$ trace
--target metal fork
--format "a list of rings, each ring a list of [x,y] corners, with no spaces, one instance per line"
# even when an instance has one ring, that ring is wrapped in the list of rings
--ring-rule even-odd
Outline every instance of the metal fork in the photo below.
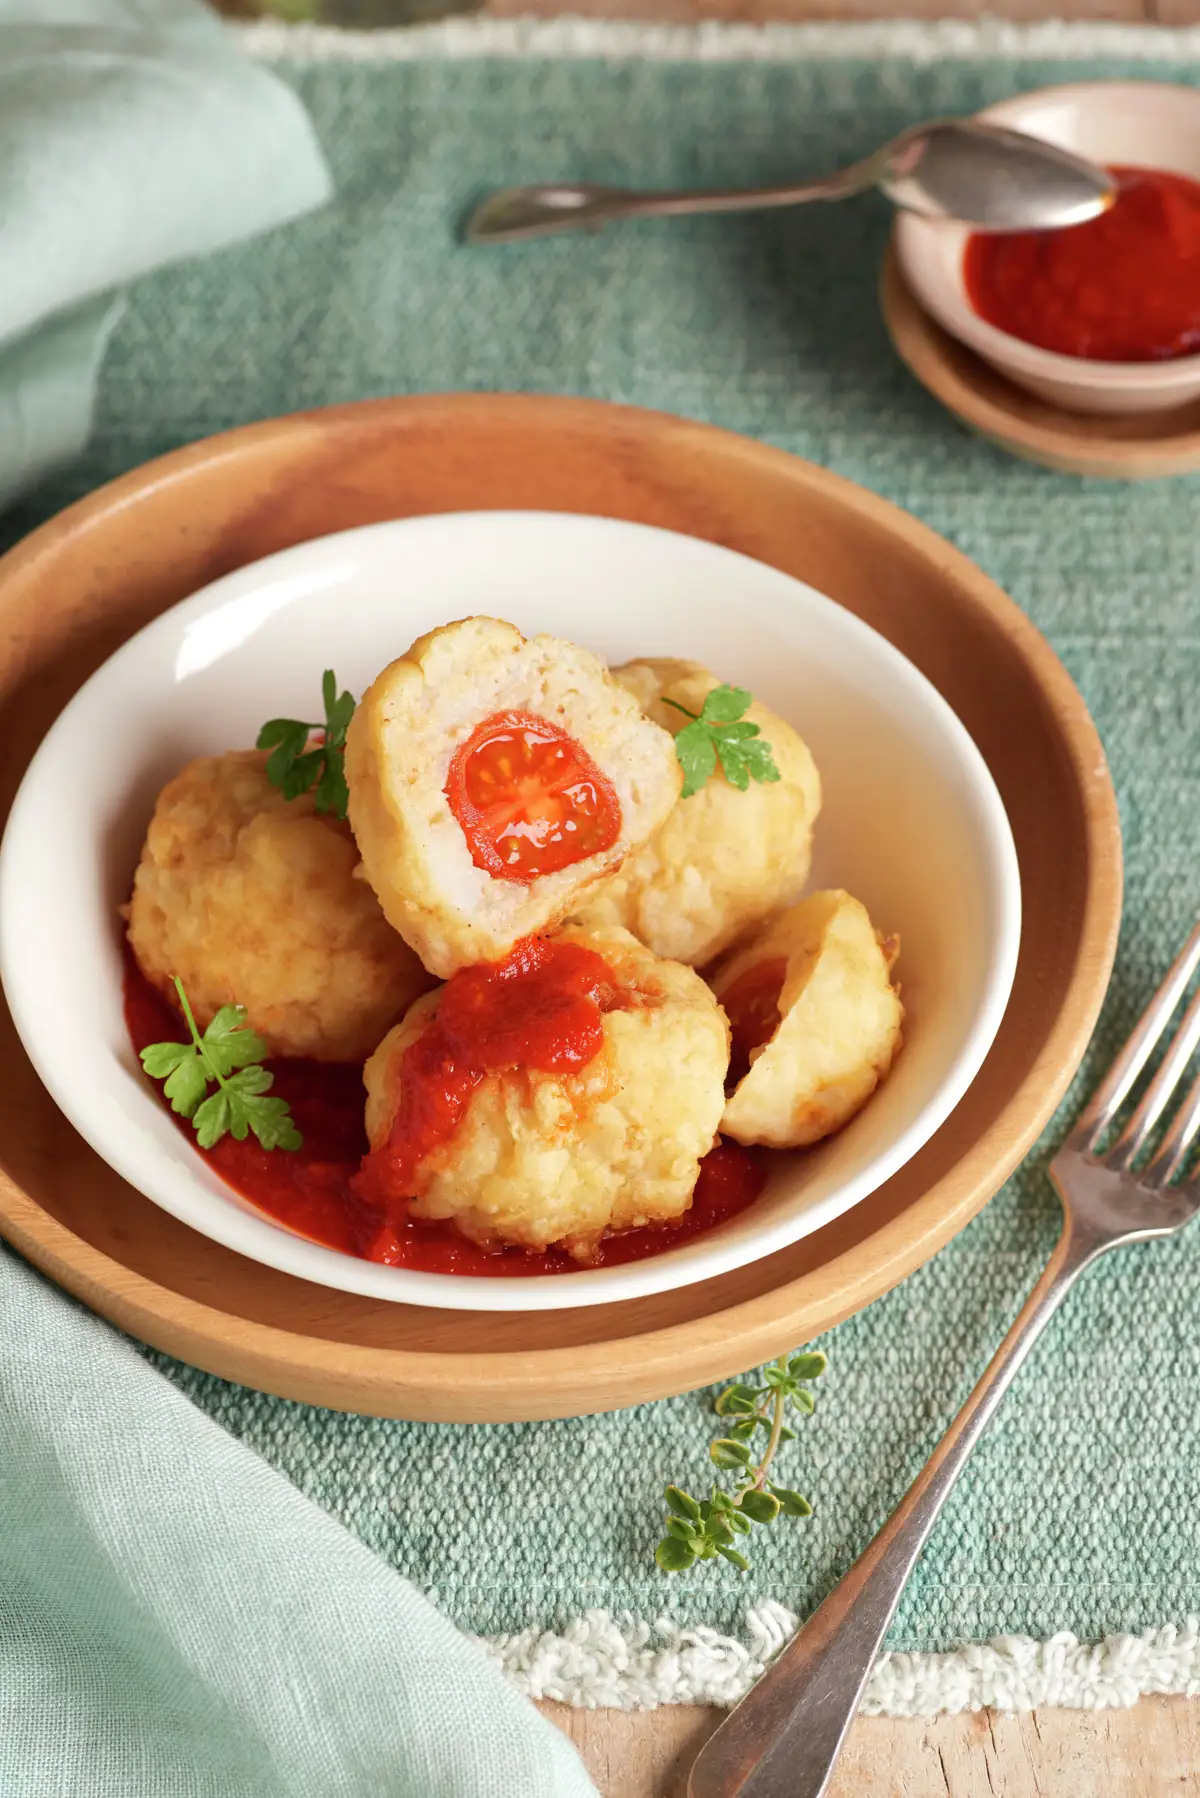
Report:
[[[1000,1348],[916,1481],[873,1542],[750,1692],[702,1748],[690,1772],[687,1798],[818,1798],[825,1792],[845,1735],[906,1582],[960,1471],[1036,1340],[1082,1271],[1112,1248],[1174,1234],[1200,1210],[1200,1176],[1181,1182],[1200,1123],[1200,1076],[1195,1079],[1157,1148],[1153,1137],[1200,1041],[1200,991],[1193,997],[1151,1081],[1111,1147],[1101,1145],[1168,1026],[1200,962],[1200,923],[1049,1169],[1065,1215],[1057,1246]]]

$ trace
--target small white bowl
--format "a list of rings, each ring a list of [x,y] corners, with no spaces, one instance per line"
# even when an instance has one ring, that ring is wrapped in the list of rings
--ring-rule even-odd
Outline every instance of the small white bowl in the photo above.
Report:
[[[970,305],[964,286],[963,257],[970,228],[903,215],[896,221],[894,241],[902,272],[917,300],[945,330],[1018,385],[1066,410],[1087,413],[1142,413],[1182,406],[1200,397],[1200,354],[1160,362],[1114,363],[1065,356],[1030,345],[984,321]],[[1200,90],[1154,82],[1097,82],[1049,88],[1020,95],[983,110],[979,117],[1013,127],[1076,152],[1099,164],[1155,167],[1200,179]]]
[[[692,1283],[762,1257],[825,1224],[879,1186],[928,1140],[962,1097],[991,1045],[1009,997],[1020,932],[1019,872],[1006,814],[981,754],[944,699],[896,649],[842,607],[771,567],[692,538],[622,522],[570,515],[490,512],[402,520],[312,541],[240,570],[174,607],[124,645],[82,688],[49,732],[23,779],[0,851],[0,974],[19,1034],[46,1087],[81,1134],[131,1184],[194,1229],[253,1259],[316,1283],[377,1298],[451,1309],[533,1311],[625,1300]],[[478,611],[499,614],[523,629],[574,637],[614,662],[639,654],[691,656],[750,689],[800,728],[820,765],[825,795],[813,882],[845,885],[864,901],[880,928],[899,932],[907,1042],[888,1081],[848,1129],[807,1155],[781,1157],[761,1199],[738,1218],[689,1243],[642,1262],[545,1278],[477,1278],[432,1274],[359,1260],[290,1232],[229,1189],[190,1145],[140,1071],[123,1024],[120,918],[156,791],[189,757],[251,742],[265,717],[307,715],[323,667],[359,694],[381,666],[431,626]]]

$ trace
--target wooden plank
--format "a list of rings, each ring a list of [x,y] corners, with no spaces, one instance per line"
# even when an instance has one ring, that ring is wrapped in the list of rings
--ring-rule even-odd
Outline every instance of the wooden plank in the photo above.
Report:
[[[1165,25],[1176,27],[1193,25],[1200,21],[1200,0],[1147,0],[1147,8],[1149,17]]]
[[[1002,1798],[1180,1798],[1200,1792],[1200,1700],[1152,1697],[1132,1709],[1091,1712],[1050,1709],[1018,1715],[984,1712],[926,1720],[874,1718],[856,1722],[828,1798]],[[671,1706],[650,1712],[586,1711],[548,1703],[538,1707],[574,1741],[603,1798],[683,1798],[690,1761],[724,1713],[703,1707]]]

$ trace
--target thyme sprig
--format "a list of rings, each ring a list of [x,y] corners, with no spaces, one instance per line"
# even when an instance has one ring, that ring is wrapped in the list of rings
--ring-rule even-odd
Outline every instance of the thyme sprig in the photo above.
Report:
[[[750,1563],[735,1543],[750,1534],[753,1524],[769,1524],[782,1515],[803,1519],[813,1510],[805,1496],[768,1478],[781,1444],[796,1435],[784,1422],[789,1410],[811,1416],[816,1404],[808,1383],[823,1375],[827,1357],[815,1350],[777,1359],[764,1369],[761,1386],[739,1381],[722,1391],[713,1405],[718,1417],[731,1419],[727,1433],[710,1444],[709,1457],[718,1469],[734,1474],[732,1489],[714,1481],[710,1498],[698,1501],[673,1483],[664,1489],[668,1508],[664,1536],[657,1546],[655,1560],[664,1572],[683,1572],[699,1561],[720,1557],[745,1572]],[[754,1443],[762,1449],[756,1459]]]

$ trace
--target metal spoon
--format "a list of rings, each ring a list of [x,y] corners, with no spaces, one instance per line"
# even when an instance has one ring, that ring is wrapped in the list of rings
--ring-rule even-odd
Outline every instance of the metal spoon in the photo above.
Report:
[[[715,191],[640,192],[586,184],[548,184],[504,189],[487,198],[468,219],[464,235],[472,242],[501,242],[585,228],[594,230],[618,218],[777,208],[818,200],[839,200],[877,186],[896,206],[931,219],[958,220],[986,230],[1053,229],[1084,222],[1105,211],[1115,198],[1116,182],[1106,171],[1061,148],[1012,129],[974,119],[950,119],[912,127],[868,157],[822,180],[776,188]]]

